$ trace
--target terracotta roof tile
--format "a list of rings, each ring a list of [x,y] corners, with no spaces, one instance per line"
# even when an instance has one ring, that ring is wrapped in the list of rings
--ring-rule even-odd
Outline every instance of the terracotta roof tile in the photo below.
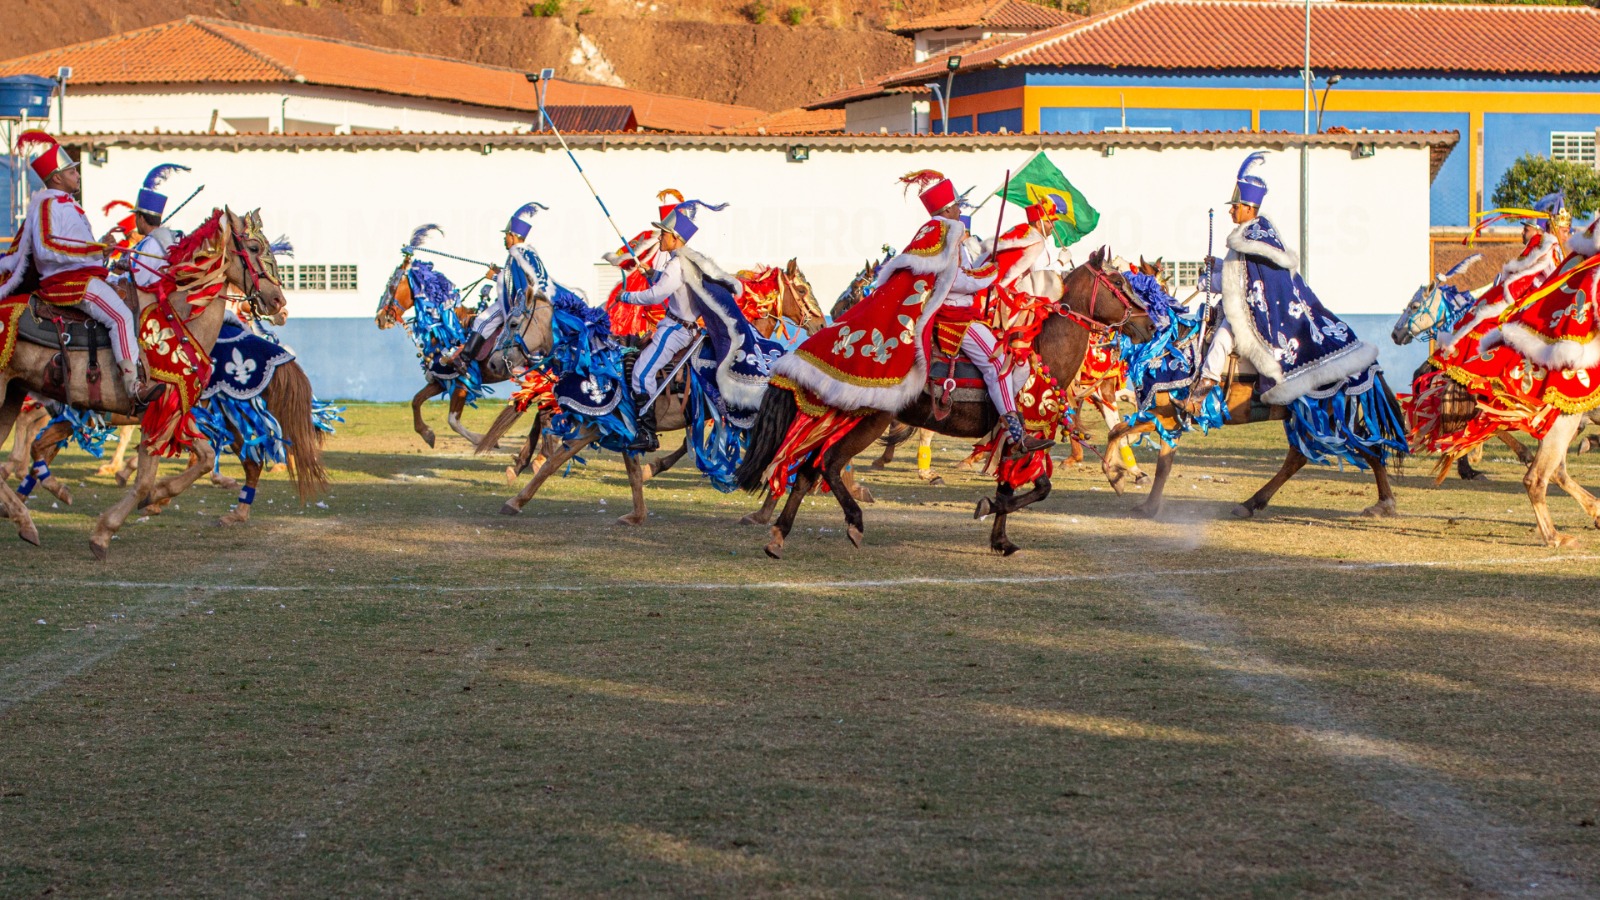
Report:
[[[1600,53],[1551,50],[1600,44],[1600,12],[1584,7],[1337,2],[1312,4],[1312,67],[1327,71],[1436,71],[1489,73],[1600,74]],[[1252,0],[1146,0],[1136,5],[1005,42],[1002,46],[964,49],[962,70],[1000,66],[1062,66],[1167,69],[1298,69],[1302,64],[1305,7],[1298,4]],[[929,75],[928,64],[883,79],[885,84],[910,83]]]
[[[931,94],[922,84],[931,78],[943,79],[947,71],[947,62],[951,55],[963,56],[962,70],[968,68],[966,60],[974,55],[1010,45],[1021,38],[996,36],[971,43],[935,56],[909,69],[883,76],[876,80],[823,98],[805,105],[809,109],[842,108],[849,103],[892,94],[908,94],[925,97]]]
[[[978,3],[921,17],[890,30],[898,34],[907,35],[926,30],[984,27],[1015,32],[1028,32],[1041,30],[1079,19],[1078,15],[1062,10],[1052,9],[1024,0],[984,0]]]
[[[843,109],[824,109],[818,110],[796,107],[759,117],[725,130],[729,134],[782,135],[843,133],[845,125],[845,115]]]
[[[65,64],[74,67],[73,83],[82,85],[228,82],[281,83],[303,78],[307,83],[450,101],[493,108],[537,112],[537,90],[520,71],[200,17],[190,18],[1,62],[0,75],[48,73]],[[630,106],[641,128],[690,131],[723,128],[757,116],[761,110],[610,86],[582,84],[558,79],[548,85],[546,103],[569,106]]]

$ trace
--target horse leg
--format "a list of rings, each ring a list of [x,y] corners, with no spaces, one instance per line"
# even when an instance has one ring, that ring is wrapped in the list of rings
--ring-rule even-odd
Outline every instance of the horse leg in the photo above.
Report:
[[[850,496],[858,502],[868,504],[875,503],[875,498],[868,485],[857,480],[854,474],[852,466],[846,466],[841,473],[841,479],[847,489]]]
[[[13,476],[22,475],[29,470],[33,457],[32,446],[37,436],[50,419],[47,410],[40,408],[19,415],[14,425],[14,436],[13,447],[9,460],[0,465],[0,480],[6,480]]]
[[[4,480],[0,480],[0,510],[17,525],[19,538],[35,546],[39,546],[39,535],[24,501]],[[26,394],[19,386],[9,390],[0,386],[0,396],[5,399],[0,405],[0,445],[9,435],[18,417]]]
[[[777,505],[779,497],[769,492],[764,499],[761,507],[757,510],[747,514],[739,520],[739,524],[768,524]]]
[[[35,486],[43,487],[61,502],[69,506],[73,503],[70,491],[50,469],[50,465],[59,453],[62,442],[71,438],[73,428],[64,421],[39,430],[28,448],[31,458],[31,464],[24,479],[17,489],[19,495],[27,499]]]
[[[527,437],[514,458],[513,463],[507,467],[505,473],[507,486],[515,486],[516,477],[530,467],[537,468],[542,464],[548,453],[541,452],[544,446],[544,441],[551,436],[544,435],[543,428],[545,423],[543,411],[535,415]]]
[[[1154,431],[1155,427],[1153,422],[1144,422],[1135,426],[1119,421],[1108,433],[1106,448],[1101,461],[1102,470],[1109,484],[1118,496],[1123,495],[1125,488],[1122,481],[1134,471],[1126,464],[1124,455],[1118,450],[1129,438]]]
[[[879,457],[870,464],[870,468],[874,470],[881,470],[885,468],[893,462],[896,446],[895,444],[890,443],[885,445],[883,450]]]
[[[1063,461],[1065,465],[1074,466],[1081,464],[1084,458],[1082,444],[1080,440],[1069,435],[1070,452],[1067,458]],[[1079,398],[1072,406],[1070,421],[1076,423],[1081,422],[1083,399]]]
[[[1548,482],[1555,473],[1564,466],[1567,451],[1573,437],[1582,421],[1580,416],[1568,414],[1558,417],[1550,430],[1540,442],[1533,461],[1524,477],[1523,482],[1534,510],[1538,529],[1546,546],[1571,547],[1577,542],[1573,537],[1560,533],[1555,527],[1547,505]]]
[[[975,513],[975,518],[992,513],[995,519],[991,528],[990,543],[992,552],[1008,557],[1015,554],[1020,548],[1008,539],[1008,516],[1048,497],[1052,486],[1049,477],[1041,476],[1027,493],[1018,496],[1010,485],[997,483],[996,492],[992,501],[986,498],[980,502]]]
[[[144,504],[161,508],[184,492],[204,473],[211,470],[216,460],[215,452],[209,441],[199,440],[192,445],[189,465],[178,474],[158,482]]]
[[[781,559],[785,540],[792,528],[803,500],[816,484],[819,472],[814,466],[806,465],[799,468],[795,474],[784,508],[777,522],[770,528],[771,540],[763,549],[771,559]]]
[[[464,389],[457,389],[451,396],[447,421],[452,430],[465,439],[475,447],[482,442],[482,435],[476,433],[465,427],[461,420],[466,403],[466,393]]]
[[[648,514],[644,496],[644,484],[647,477],[644,472],[644,468],[634,454],[624,453],[623,457],[629,480],[633,506],[633,511],[616,519],[619,524],[636,526],[645,524]]]
[[[1502,432],[1497,436],[1510,447],[1520,463],[1525,466],[1531,464],[1533,460],[1533,455],[1524,444],[1509,432]]]
[[[218,525],[227,526],[248,522],[259,481],[263,471],[263,466],[260,462],[241,458],[246,480],[234,508],[219,518]]]
[[[1108,452],[1114,449],[1127,472],[1133,476],[1135,486],[1143,485],[1149,479],[1149,475],[1141,470],[1130,446],[1125,440],[1112,447],[1108,446]],[[1109,388],[1112,395],[1108,400],[1102,396],[1099,406],[1109,434],[1121,424],[1121,417],[1115,401],[1115,387]]]
[[[220,458],[210,473],[210,480],[213,485],[232,492],[238,492],[242,489],[240,483],[234,478],[220,473]],[[243,439],[236,429],[231,429],[233,442],[229,449],[232,454],[239,457],[248,478],[250,473],[250,467],[240,454],[243,446]],[[253,481],[250,487],[254,487]],[[231,524],[225,522],[221,524]]]
[[[569,443],[563,444],[561,448],[547,458],[520,492],[504,504],[500,510],[501,514],[511,516],[518,515],[547,479],[569,460],[598,438],[598,433],[590,432]]]
[[[1378,502],[1364,509],[1362,515],[1370,517],[1393,517],[1398,515],[1396,502],[1387,467],[1380,458],[1360,451],[1356,451],[1373,472],[1378,492]]]
[[[1241,518],[1249,518],[1266,507],[1278,489],[1307,463],[1307,458],[1296,448],[1290,447],[1280,471],[1250,498],[1242,504],[1236,505],[1232,511],[1235,516]]]
[[[931,429],[919,429],[919,444],[917,452],[917,472],[919,480],[931,486],[946,486],[946,481],[932,470],[933,441],[934,433]]]
[[[431,378],[425,385],[412,399],[413,423],[415,432],[425,441],[430,448],[435,447],[436,437],[433,431],[424,421],[422,415],[422,407],[425,402],[446,392],[444,386]]]
[[[1131,514],[1140,517],[1153,519],[1159,515],[1164,502],[1164,489],[1173,467],[1176,453],[1176,445],[1168,445],[1163,442],[1158,452],[1155,474],[1146,500],[1131,509]]]
[[[1564,460],[1557,468],[1552,477],[1584,510],[1586,515],[1594,521],[1596,528],[1600,528],[1600,501],[1578,483],[1569,473]]]
[[[117,503],[103,513],[98,519],[91,535],[90,548],[96,559],[102,561],[106,559],[110,541],[120,529],[134,509],[141,504],[141,499],[153,492],[160,460],[145,449],[141,443],[137,451],[137,471],[132,486]]]
[[[684,442],[675,450],[669,453],[656,456],[651,462],[641,465],[644,480],[648,480],[667,471],[680,461],[688,451],[689,443],[686,435]]]
[[[122,472],[126,464],[127,448],[132,439],[133,426],[122,426],[117,429],[117,446],[111,459],[102,464],[95,473],[102,476],[117,475]]]
[[[853,457],[868,448],[893,422],[893,416],[884,412],[862,420],[823,454],[822,465],[823,478],[844,512],[847,536],[855,547],[860,548],[864,536],[864,515],[845,478],[844,468]]]

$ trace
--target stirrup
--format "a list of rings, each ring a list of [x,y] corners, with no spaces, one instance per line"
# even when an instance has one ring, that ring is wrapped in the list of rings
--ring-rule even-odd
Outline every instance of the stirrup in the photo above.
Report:
[[[1031,435],[1026,435],[1021,442],[1009,441],[1002,458],[1010,460],[1023,458],[1037,452],[1047,450],[1055,446],[1056,441]]]

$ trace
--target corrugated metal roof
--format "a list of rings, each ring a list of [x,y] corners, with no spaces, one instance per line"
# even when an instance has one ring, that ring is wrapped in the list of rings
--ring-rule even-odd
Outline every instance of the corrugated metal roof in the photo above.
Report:
[[[634,130],[637,126],[632,107],[625,105],[591,106],[547,105],[544,112],[557,129],[563,132],[622,132]]]

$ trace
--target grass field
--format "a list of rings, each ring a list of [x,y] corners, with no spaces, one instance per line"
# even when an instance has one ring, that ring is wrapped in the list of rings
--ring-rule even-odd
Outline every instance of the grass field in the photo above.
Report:
[[[83,484],[72,509],[34,498],[44,548],[0,544],[8,584],[0,596],[0,895],[445,896],[529,894],[1283,896],[1594,896],[1600,892],[1600,610],[1593,596],[1600,538],[1565,497],[1552,498],[1558,524],[1581,539],[1571,552],[1540,547],[1514,464],[1490,454],[1492,481],[1431,488],[1421,459],[1399,481],[1400,519],[1356,518],[1376,495],[1364,473],[1308,468],[1260,519],[1236,522],[1227,512],[1278,467],[1281,431],[1267,424],[1196,439],[1182,452],[1162,521],[1131,520],[1095,470],[1058,471],[1056,495],[1012,520],[1021,555],[996,559],[970,509],[985,482],[950,470],[963,448],[941,441],[936,458],[951,486],[921,486],[907,462],[865,477],[877,492],[863,549],[851,550],[832,498],[810,500],[780,563],[761,556],[766,529],[735,524],[750,498],[715,494],[688,468],[652,482],[650,523],[636,530],[612,523],[628,506],[620,464],[605,455],[551,483],[520,518],[501,518],[505,457],[472,458],[453,436],[427,451],[394,406],[354,406],[327,451],[337,484],[325,507],[298,508],[283,475],[267,479],[251,525],[226,531],[211,524],[231,497],[202,485],[161,516],[127,527],[103,566],[86,549],[90,520],[115,494],[82,453],[65,452],[56,470]],[[1579,480],[1600,485],[1600,469],[1574,456]]]

